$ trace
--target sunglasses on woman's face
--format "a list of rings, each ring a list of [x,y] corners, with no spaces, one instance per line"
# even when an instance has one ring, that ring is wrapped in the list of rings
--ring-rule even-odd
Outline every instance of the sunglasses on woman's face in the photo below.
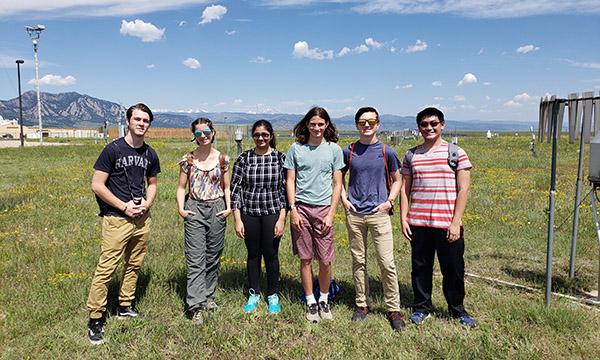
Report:
[[[200,130],[196,130],[195,129],[194,134],[196,137],[200,137],[203,134],[208,137],[212,132],[213,131],[209,128],[205,128],[207,129]]]
[[[258,139],[262,137],[264,139],[268,139],[272,136],[268,133],[255,133],[252,135],[254,139]]]
[[[371,119],[359,119],[357,123],[360,126],[364,126],[368,123],[371,126],[375,126],[378,122],[378,120],[373,118]]]

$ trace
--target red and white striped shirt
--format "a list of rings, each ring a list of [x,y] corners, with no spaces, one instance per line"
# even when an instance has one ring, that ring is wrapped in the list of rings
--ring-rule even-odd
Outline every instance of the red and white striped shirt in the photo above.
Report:
[[[457,194],[456,181],[456,174],[448,164],[448,143],[442,140],[440,144],[426,152],[422,145],[416,146],[410,165],[404,157],[402,168],[402,175],[412,175],[412,186],[410,192],[410,207],[407,220],[410,225],[439,228],[448,228],[452,221]],[[459,148],[458,155],[458,164],[457,171],[473,168],[465,151]]]

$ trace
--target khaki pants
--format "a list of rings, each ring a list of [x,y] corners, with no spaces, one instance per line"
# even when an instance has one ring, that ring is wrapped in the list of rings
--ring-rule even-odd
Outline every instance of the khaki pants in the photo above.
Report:
[[[135,298],[135,292],[138,274],[143,262],[147,249],[151,219],[148,213],[137,219],[110,216],[104,216],[102,224],[102,236],[101,253],[92,282],[86,306],[90,312],[90,318],[100,318],[106,311],[108,285],[122,257],[124,256],[124,273],[119,295],[119,305],[124,306],[130,306]]]
[[[348,212],[346,218],[346,224],[347,226],[352,257],[352,267],[353,275],[356,291],[356,296],[355,300],[356,306],[363,307],[367,307],[367,298],[369,294],[369,286],[366,261],[367,257],[367,246],[368,232],[370,231],[373,241],[375,249],[377,261],[380,269],[384,294],[384,298],[387,311],[400,311],[399,288],[397,278],[396,268],[394,260],[394,243],[390,216],[386,213],[379,213],[364,215]]]

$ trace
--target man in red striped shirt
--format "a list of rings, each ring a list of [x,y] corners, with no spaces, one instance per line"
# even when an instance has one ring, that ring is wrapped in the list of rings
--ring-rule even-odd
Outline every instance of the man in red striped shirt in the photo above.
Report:
[[[414,295],[413,312],[410,318],[413,323],[421,324],[429,317],[432,310],[432,303],[431,299],[434,258],[436,252],[443,277],[443,292],[447,302],[450,315],[458,319],[462,325],[473,327],[477,324],[464,309],[464,241],[461,220],[466,207],[470,182],[470,170],[472,166],[465,151],[458,148],[458,164],[454,167],[450,166],[449,144],[441,138],[445,123],[444,116],[440,110],[431,107],[423,110],[416,116],[417,126],[425,142],[407,151],[402,166],[403,183],[401,189],[401,221],[403,234],[411,242],[412,256],[412,284]]]

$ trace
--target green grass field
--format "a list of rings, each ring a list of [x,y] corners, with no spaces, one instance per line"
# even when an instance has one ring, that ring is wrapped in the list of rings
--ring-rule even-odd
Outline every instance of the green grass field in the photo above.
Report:
[[[183,224],[176,211],[175,194],[178,158],[192,147],[189,142],[148,140],[162,159],[158,198],[152,210],[153,222],[150,246],[137,288],[138,308],[148,316],[146,320],[121,321],[110,317],[106,327],[106,344],[92,347],[86,338],[87,314],[84,303],[99,254],[100,222],[90,184],[94,162],[103,145],[93,144],[0,150],[0,353],[2,358],[135,358],[286,359],[395,358],[508,359],[600,358],[599,310],[554,297],[550,307],[544,307],[543,292],[528,292],[468,277],[465,305],[480,325],[474,329],[464,329],[447,316],[437,264],[434,279],[435,316],[420,327],[410,325],[401,333],[392,333],[384,315],[382,291],[372,245],[369,249],[372,311],[365,323],[350,322],[354,296],[349,252],[343,213],[340,208],[335,219],[336,260],[333,274],[343,287],[342,297],[332,308],[336,320],[316,325],[308,324],[297,298],[301,291],[298,260],[292,255],[289,230],[282,240],[280,255],[282,278],[282,314],[268,317],[264,301],[254,317],[243,315],[246,248],[233,232],[233,218],[229,221],[217,295],[220,309],[208,316],[203,327],[195,327],[184,317],[185,275],[183,245]],[[482,137],[460,139],[460,145],[468,152],[473,163],[471,197],[464,220],[466,234],[467,272],[544,289],[550,149],[548,144],[538,144],[538,157],[533,157],[529,149],[529,137],[502,137],[490,141]],[[578,145],[568,145],[565,140],[560,144],[553,290],[576,296],[597,288],[598,247],[588,200],[581,208],[576,280],[569,282],[567,275]],[[396,257],[404,316],[409,316],[412,297],[410,282],[410,247],[399,231],[397,214],[394,218]],[[116,304],[120,268],[110,288],[109,307],[114,311]],[[417,142],[407,140],[395,150],[400,154]],[[283,140],[278,148],[286,151],[290,142]],[[351,139],[343,138],[339,145],[348,144]]]

